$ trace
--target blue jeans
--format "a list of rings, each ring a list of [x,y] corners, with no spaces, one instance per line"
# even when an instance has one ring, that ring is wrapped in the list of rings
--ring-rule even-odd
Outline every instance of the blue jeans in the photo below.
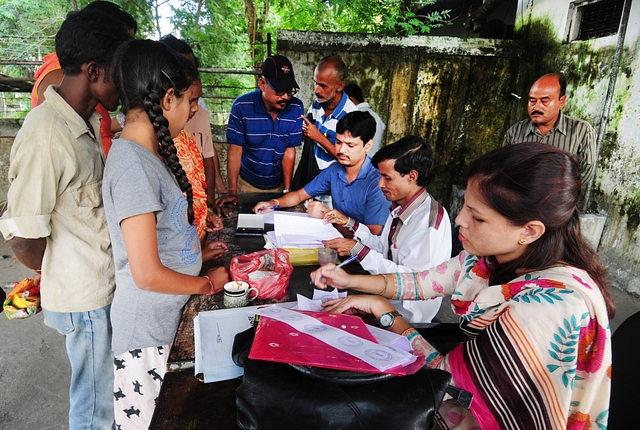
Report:
[[[69,426],[70,430],[98,430],[112,430],[114,421],[113,408],[113,355],[111,347],[110,305],[96,310],[85,312],[63,313],[44,310],[45,324],[66,336],[66,348],[71,367]]]

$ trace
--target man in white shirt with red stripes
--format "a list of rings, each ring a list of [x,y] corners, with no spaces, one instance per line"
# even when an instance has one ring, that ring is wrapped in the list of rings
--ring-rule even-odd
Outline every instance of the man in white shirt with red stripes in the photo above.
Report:
[[[372,234],[367,227],[342,216],[332,217],[334,210],[326,214],[325,219],[331,222],[344,225],[354,233],[354,239],[341,238],[325,241],[325,247],[337,249],[341,256],[355,255],[364,269],[373,274],[400,272],[412,272],[430,269],[450,259],[452,246],[451,225],[446,209],[429,195],[425,187],[430,179],[429,171],[432,164],[432,150],[424,140],[416,136],[408,136],[379,150],[373,158],[372,163],[379,170],[381,177],[378,184],[387,199],[392,202],[390,215],[387,219],[380,236]],[[441,303],[441,297],[434,300],[402,302],[395,305],[410,323],[430,322],[437,313]]]

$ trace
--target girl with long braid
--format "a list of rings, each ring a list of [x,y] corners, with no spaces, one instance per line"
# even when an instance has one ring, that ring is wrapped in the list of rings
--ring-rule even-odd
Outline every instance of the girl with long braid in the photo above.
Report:
[[[197,69],[162,43],[148,40],[134,40],[123,45],[116,54],[113,75],[126,119],[120,138],[114,141],[105,170],[103,185],[103,196],[116,267],[116,290],[111,310],[113,334],[112,346],[115,356],[115,418],[118,428],[127,429],[148,428],[165,371],[170,347],[176,333],[183,306],[192,294],[212,294],[220,290],[229,277],[225,267],[215,268],[200,276],[202,261],[200,242],[194,224],[193,193],[184,170],[178,160],[173,140],[185,125],[192,109],[197,109],[197,103],[192,103],[192,82],[198,78]]]

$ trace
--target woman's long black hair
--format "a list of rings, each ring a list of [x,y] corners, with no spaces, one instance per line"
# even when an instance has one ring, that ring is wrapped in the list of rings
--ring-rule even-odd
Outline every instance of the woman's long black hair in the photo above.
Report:
[[[150,40],[132,40],[119,47],[114,60],[114,80],[122,105],[121,111],[125,114],[132,109],[141,108],[145,110],[156,132],[159,144],[158,151],[171,170],[188,201],[188,218],[190,225],[194,222],[193,199],[193,191],[185,172],[178,159],[177,152],[170,134],[168,120],[164,117],[160,103],[169,89],[173,88],[176,96],[180,98],[189,87],[193,81],[199,78],[197,69],[182,57],[164,44]]]
[[[581,198],[581,183],[578,160],[576,156],[544,143],[522,143],[500,148],[483,155],[471,165],[469,179],[477,180],[479,190],[486,204],[504,216],[512,225],[522,226],[530,221],[537,220],[543,223],[546,229],[541,237],[527,246],[523,255],[512,261],[500,264],[492,258],[492,284],[506,283],[518,276],[517,270],[539,270],[559,264],[566,264],[586,270],[599,287],[605,300],[610,319],[615,315],[615,307],[608,290],[609,283],[606,278],[606,270],[600,260],[596,251],[581,233],[579,206]]]

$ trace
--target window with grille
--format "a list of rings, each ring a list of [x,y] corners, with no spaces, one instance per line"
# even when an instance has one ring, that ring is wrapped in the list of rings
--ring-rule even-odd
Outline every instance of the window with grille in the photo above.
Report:
[[[567,33],[565,41],[569,42],[577,40],[585,40],[613,35],[617,33],[621,18],[624,4],[624,0],[591,0],[571,3],[568,18]]]

